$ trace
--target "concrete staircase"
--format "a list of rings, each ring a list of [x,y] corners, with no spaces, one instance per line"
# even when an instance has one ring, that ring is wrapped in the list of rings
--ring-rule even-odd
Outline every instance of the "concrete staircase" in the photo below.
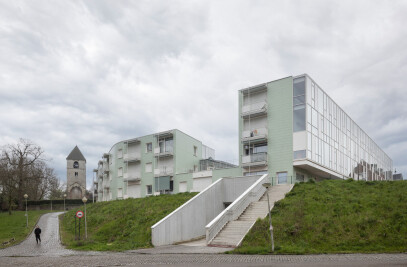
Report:
[[[235,247],[239,246],[245,236],[252,227],[258,218],[265,218],[268,213],[267,209],[268,209],[267,197],[266,192],[259,200],[250,204],[237,220],[228,222],[219,233],[208,245],[210,246],[231,247]],[[293,184],[288,184],[284,185],[276,185],[269,188],[270,207],[271,209],[274,207],[274,203],[284,198],[286,193],[287,193],[293,188]]]

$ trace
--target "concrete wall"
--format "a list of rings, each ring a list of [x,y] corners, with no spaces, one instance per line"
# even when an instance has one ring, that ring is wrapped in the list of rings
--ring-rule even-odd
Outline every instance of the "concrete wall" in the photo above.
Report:
[[[277,184],[277,179],[276,177],[278,172],[287,172],[287,184],[291,182],[291,178],[288,178],[294,175],[293,168],[293,110],[293,80],[292,76],[268,83],[268,128],[269,132],[268,147],[268,168],[269,176],[273,185]]]
[[[232,202],[256,181],[261,176],[251,176],[249,177],[221,178],[214,183],[153,226],[152,227],[152,244],[155,246],[167,245],[190,240],[196,238],[205,236],[206,231],[205,226],[225,209],[224,202]]]

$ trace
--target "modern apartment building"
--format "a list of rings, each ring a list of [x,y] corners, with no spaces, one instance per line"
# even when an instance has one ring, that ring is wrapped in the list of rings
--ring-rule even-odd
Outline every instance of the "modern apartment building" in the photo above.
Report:
[[[104,201],[115,199],[136,198],[165,193],[175,193],[191,191],[201,191],[215,180],[221,177],[231,175],[241,175],[241,169],[234,165],[215,160],[215,150],[205,145],[200,141],[178,130],[176,129],[118,142],[112,147],[108,153],[103,154],[102,160],[98,161],[98,168],[94,170],[97,177],[96,185],[98,189],[97,200]]]
[[[358,180],[392,180],[392,161],[389,157],[318,85],[312,78],[305,74],[294,77],[288,77],[243,89],[239,91],[239,144],[240,162],[244,175],[252,175],[268,173],[271,178],[272,184],[293,183],[311,178],[318,180],[326,178],[352,178]]]

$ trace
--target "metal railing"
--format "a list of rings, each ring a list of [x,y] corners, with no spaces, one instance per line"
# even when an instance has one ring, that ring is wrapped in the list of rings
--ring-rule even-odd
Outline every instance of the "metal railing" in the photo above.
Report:
[[[123,155],[123,159],[126,160],[136,160],[141,158],[141,156],[140,152],[135,152],[133,153],[126,153]]]
[[[258,162],[267,161],[267,152],[260,152],[262,153],[257,153],[242,157],[242,163],[251,163]]]
[[[206,243],[209,244],[212,240],[222,229],[229,221],[232,221],[237,219],[252,202],[259,200],[266,190],[267,189],[261,185],[269,181],[268,174],[264,174],[251,186],[230,205],[222,212],[216,217],[208,224],[206,226]]]
[[[157,169],[154,169],[154,175],[157,176],[157,175],[160,176],[168,175],[173,174],[174,171],[172,167],[164,166]]]
[[[242,113],[243,115],[246,114],[253,112],[261,111],[265,111],[267,108],[267,102],[265,101],[261,101],[259,102],[253,103],[246,105],[245,104],[242,108]]]

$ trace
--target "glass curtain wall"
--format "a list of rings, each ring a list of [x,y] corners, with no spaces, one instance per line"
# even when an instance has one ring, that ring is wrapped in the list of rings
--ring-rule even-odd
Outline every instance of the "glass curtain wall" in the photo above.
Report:
[[[303,76],[294,78],[293,91],[293,113],[294,123],[293,128],[294,132],[307,130],[307,149],[306,154],[306,158],[337,172],[345,176],[360,180],[378,180],[391,179],[392,161],[362,129],[311,79],[307,76]]]

